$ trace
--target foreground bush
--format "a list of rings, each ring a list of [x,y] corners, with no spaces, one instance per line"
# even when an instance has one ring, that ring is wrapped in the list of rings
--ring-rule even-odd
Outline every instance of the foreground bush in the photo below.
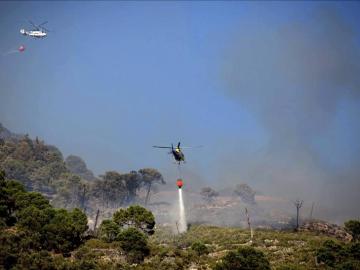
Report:
[[[207,247],[204,243],[200,242],[195,242],[191,245],[191,249],[195,251],[198,256],[204,255],[209,253],[209,251]]]
[[[360,243],[341,244],[336,242],[332,240],[326,240],[323,244],[318,250],[316,254],[317,255],[317,259],[319,263],[324,263],[326,266],[331,267],[336,269],[351,270],[353,269],[358,270],[360,269]]]
[[[358,220],[350,220],[344,223],[345,227],[346,231],[347,231],[352,235],[353,239],[353,241],[359,241],[360,239],[360,221]]]
[[[242,247],[235,251],[231,251],[220,261],[222,262],[217,263],[214,269],[217,270],[270,270],[270,264],[263,252],[257,250],[251,247]]]
[[[143,261],[145,257],[149,255],[150,251],[150,250],[147,244],[147,240],[145,235],[141,232],[138,230],[134,228],[130,228],[123,231],[118,235],[117,239],[122,250],[126,253],[127,259],[130,263],[139,263]]]
[[[1,269],[54,269],[53,258],[47,251],[61,253],[67,256],[72,251],[82,244],[84,240],[84,235],[87,229],[87,218],[85,214],[77,208],[71,211],[63,209],[56,209],[51,206],[48,200],[39,193],[33,192],[26,192],[23,185],[15,181],[6,180],[4,172],[0,172],[0,263]]]

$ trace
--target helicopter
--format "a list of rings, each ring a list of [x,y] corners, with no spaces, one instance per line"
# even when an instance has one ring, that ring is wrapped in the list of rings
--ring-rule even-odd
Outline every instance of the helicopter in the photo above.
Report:
[[[38,25],[36,25],[31,21],[28,22],[35,28],[32,30],[30,30],[28,31],[24,29],[20,29],[20,33],[23,35],[32,37],[37,38],[44,38],[47,36],[47,32],[49,32],[49,30],[48,30],[42,26],[49,22],[47,21],[46,21]]]
[[[181,149],[184,148],[196,148],[201,147],[203,146],[191,147],[184,147],[180,148],[180,143],[179,141],[177,145],[174,149],[174,147],[172,143],[171,146],[152,146],[155,148],[161,148],[170,149],[172,150],[168,153],[171,154],[172,154],[175,160],[178,164],[179,166],[183,161],[185,164],[185,158],[184,154]]]

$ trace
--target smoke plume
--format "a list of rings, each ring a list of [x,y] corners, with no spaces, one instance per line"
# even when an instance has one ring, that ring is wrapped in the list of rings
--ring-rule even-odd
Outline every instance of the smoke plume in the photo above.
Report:
[[[336,210],[331,217],[335,222],[350,217],[359,216],[357,192],[360,188],[358,169],[360,156],[347,168],[335,169],[325,162],[315,146],[316,142],[326,137],[333,126],[340,104],[349,100],[358,101],[360,90],[360,51],[354,39],[354,29],[348,24],[337,10],[329,7],[319,9],[306,19],[295,20],[275,26],[262,17],[262,21],[250,22],[240,29],[227,51],[222,72],[227,94],[254,115],[261,126],[265,128],[269,139],[265,150],[253,156],[248,156],[247,166],[242,173],[260,186],[265,190],[277,195],[290,197],[301,196],[308,200],[319,201],[323,205]]]

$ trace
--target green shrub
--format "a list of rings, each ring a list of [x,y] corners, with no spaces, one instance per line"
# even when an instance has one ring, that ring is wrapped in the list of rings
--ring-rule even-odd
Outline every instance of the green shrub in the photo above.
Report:
[[[342,253],[343,247],[339,244],[332,240],[328,240],[323,243],[323,244],[321,248],[317,251],[317,258],[319,263],[324,263],[329,266],[333,267],[340,258],[340,256]]]
[[[347,270],[355,269],[358,270],[360,269],[360,243],[351,243],[346,245],[337,243],[332,240],[326,240],[323,244],[319,249],[316,254],[319,262],[323,262],[328,266],[336,269]]]
[[[348,260],[348,261],[341,263],[337,265],[336,265],[335,269],[338,270],[359,270],[360,268],[360,262],[358,261],[352,260]]]
[[[191,249],[196,252],[197,255],[199,256],[204,255],[209,253],[209,251],[206,245],[202,242],[197,241],[199,242],[195,242],[191,245]]]
[[[44,270],[55,270],[56,268],[54,261],[49,252],[45,251],[39,251],[41,252],[23,253],[21,254],[18,259],[16,266],[11,269],[16,270],[39,270],[37,269]]]
[[[270,270],[270,264],[263,252],[257,250],[251,247],[242,247],[235,251],[231,251],[223,257],[222,261],[216,264],[215,269],[216,270]]]
[[[353,241],[357,241],[360,240],[360,221],[358,220],[350,220],[344,223],[345,227],[345,228],[353,237]]]
[[[356,260],[359,260],[360,262],[360,244],[358,241],[357,243],[353,243],[348,245],[346,249],[349,255],[352,258]]]
[[[119,233],[120,233],[120,228],[118,224],[111,220],[103,220],[100,226],[99,231],[99,237],[104,241],[110,243],[114,241]]]
[[[126,253],[127,257],[127,260],[132,263],[138,263],[143,261],[145,257],[149,255],[150,251],[148,246],[146,237],[143,233],[138,230],[134,228],[128,228],[120,233],[117,238],[117,239],[122,250]]]
[[[138,205],[133,205],[125,209],[120,209],[114,213],[113,217],[113,221],[121,227],[125,227],[127,226],[134,227],[141,230],[146,234],[151,235],[154,233],[155,219],[151,211],[150,211],[145,208]]]
[[[90,248],[104,249],[111,248],[111,246],[114,244],[110,244],[99,239],[90,239],[86,241],[84,245]]]

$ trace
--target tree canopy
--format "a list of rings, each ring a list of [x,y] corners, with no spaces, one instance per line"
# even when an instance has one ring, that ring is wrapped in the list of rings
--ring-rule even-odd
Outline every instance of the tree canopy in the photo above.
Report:
[[[115,212],[113,216],[113,220],[121,227],[134,227],[148,234],[152,234],[154,231],[155,219],[151,211],[149,211],[143,207],[137,205],[133,205],[125,209],[121,209]]]
[[[64,160],[62,153],[54,146],[48,145],[37,138],[33,140],[27,135],[16,135],[7,130],[2,126],[0,126],[0,169],[4,170],[8,179],[16,180],[22,183],[26,190],[40,192],[52,201],[53,205],[69,209],[78,208],[89,211],[95,211],[99,208],[117,208],[136,203],[146,203],[149,201],[151,192],[157,184],[163,184],[165,183],[160,172],[152,168],[146,168],[126,173],[121,173],[114,171],[108,171],[99,178],[96,178],[88,168],[82,158],[74,155],[70,155]],[[145,189],[146,197],[141,197],[142,193]]]
[[[37,256],[47,256],[45,253],[41,254],[35,252],[46,251],[53,251],[58,253],[67,254],[83,243],[86,232],[88,228],[86,215],[80,209],[73,209],[71,212],[64,209],[56,209],[51,206],[48,200],[39,193],[35,192],[27,192],[22,184],[15,181],[6,179],[4,171],[0,171],[0,222],[1,226],[0,235],[0,265],[6,265],[10,268],[19,262],[22,265],[28,265],[27,260]]]

